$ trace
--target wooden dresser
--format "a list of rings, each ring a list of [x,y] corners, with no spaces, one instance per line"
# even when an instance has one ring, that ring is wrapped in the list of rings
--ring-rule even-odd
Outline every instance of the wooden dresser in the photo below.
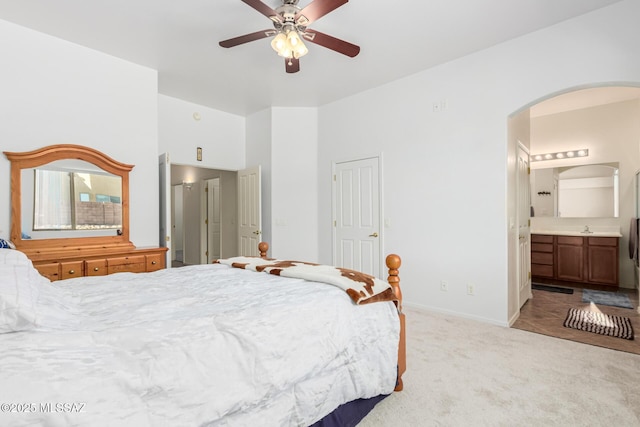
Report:
[[[149,272],[165,268],[165,255],[168,248],[137,248],[129,241],[129,173],[134,166],[117,161],[103,153],[90,147],[68,144],[58,144],[27,152],[3,152],[11,164],[11,239],[19,250],[26,254],[40,273],[53,281],[85,276],[99,276],[122,272]],[[58,169],[73,173],[84,173],[97,169],[100,174],[110,175],[120,182],[120,192],[113,204],[113,212],[121,211],[120,228],[111,230],[111,235],[91,234],[87,237],[63,237],[63,235],[46,238],[35,238],[23,239],[23,229],[30,233],[37,230],[28,224],[23,224],[22,198],[33,199],[35,184],[22,186],[22,175],[29,176],[40,167],[62,161],[56,165]],[[98,229],[114,224],[104,216],[101,223],[84,223],[80,225],[90,224]],[[84,201],[79,199],[65,207],[77,213],[84,212],[76,201]],[[32,211],[35,202],[31,202],[26,215],[35,215]],[[55,232],[61,229],[51,228]]]
[[[107,249],[98,254],[92,253],[86,248],[82,248],[78,254],[70,253],[54,255],[45,254],[41,252],[27,254],[32,260],[34,267],[44,276],[53,281],[85,276],[101,276],[121,272],[129,272],[136,273],[157,271],[165,268],[165,256],[166,248],[135,248],[124,250],[111,250]]]

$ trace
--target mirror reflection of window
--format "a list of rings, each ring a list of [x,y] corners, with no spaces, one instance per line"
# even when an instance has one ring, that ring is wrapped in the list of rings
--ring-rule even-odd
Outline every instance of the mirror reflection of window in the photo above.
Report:
[[[71,173],[52,170],[35,169],[35,190],[34,211],[33,230],[61,230],[72,229],[71,194]]]
[[[78,172],[72,172],[61,170],[36,169],[33,230],[83,230],[116,229],[122,228],[121,183],[120,178],[109,174]]]

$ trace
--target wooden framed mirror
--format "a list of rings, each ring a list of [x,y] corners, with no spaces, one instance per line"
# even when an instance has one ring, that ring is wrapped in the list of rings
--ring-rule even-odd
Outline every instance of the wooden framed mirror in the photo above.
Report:
[[[119,252],[135,247],[129,240],[129,173],[134,166],[118,162],[98,150],[78,145],[63,144],[49,146],[29,152],[3,152],[11,163],[11,239],[18,249],[26,253],[33,260],[50,257],[54,253],[58,256],[77,254]],[[57,187],[64,188],[68,185],[70,189],[64,189],[70,200],[68,207],[47,193],[51,181],[59,178],[46,174],[57,173],[52,171],[58,171],[63,177]],[[64,220],[41,221],[38,200],[47,202],[52,207],[48,210],[67,212]],[[99,217],[96,213],[79,213],[87,210],[106,209],[111,213],[99,213],[103,216],[109,216],[110,220],[90,221],[83,218],[90,216]],[[111,187],[111,190],[90,190],[96,188]]]

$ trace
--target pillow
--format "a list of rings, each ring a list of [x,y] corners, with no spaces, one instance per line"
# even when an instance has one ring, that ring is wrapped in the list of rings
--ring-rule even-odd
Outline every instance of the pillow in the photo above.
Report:
[[[76,326],[78,321],[75,315],[77,309],[72,301],[65,297],[61,289],[55,287],[33,267],[31,260],[22,252],[17,250],[0,249],[0,334],[44,328],[49,329],[65,329]]]
[[[38,287],[43,285],[47,280],[38,273],[32,266],[18,263],[0,264],[0,333],[6,333],[33,329],[37,322],[37,311],[36,304],[40,293]]]
[[[30,259],[22,252],[17,250],[10,250],[6,248],[0,250],[0,265],[22,265],[32,267],[32,263]]]
[[[0,238],[0,249],[16,249],[15,245],[10,241]]]

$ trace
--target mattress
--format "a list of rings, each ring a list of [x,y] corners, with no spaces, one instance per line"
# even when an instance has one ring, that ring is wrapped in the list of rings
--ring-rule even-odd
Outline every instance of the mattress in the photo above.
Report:
[[[398,313],[391,301],[357,306],[342,289],[327,284],[252,272],[223,265],[200,265],[141,274],[121,273],[100,277],[86,277],[43,284],[47,289],[34,308],[37,320],[31,330],[0,334],[0,396],[3,404],[0,425],[97,426],[129,425],[142,426],[309,426],[348,401],[391,393],[395,387],[399,328]]]

